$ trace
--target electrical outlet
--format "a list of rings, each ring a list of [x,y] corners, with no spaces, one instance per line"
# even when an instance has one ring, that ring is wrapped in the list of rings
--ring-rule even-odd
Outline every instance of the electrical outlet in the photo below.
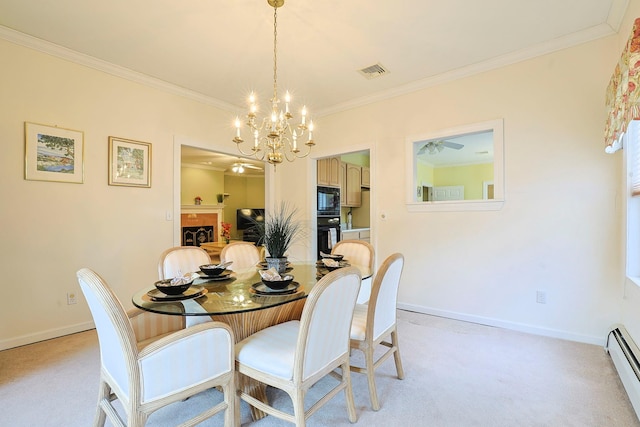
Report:
[[[77,303],[76,295],[77,294],[73,292],[69,292],[68,294],[67,292],[67,303],[68,305],[72,305]]]
[[[546,297],[546,292],[540,290],[536,292],[536,302],[540,304],[546,304],[547,296]]]

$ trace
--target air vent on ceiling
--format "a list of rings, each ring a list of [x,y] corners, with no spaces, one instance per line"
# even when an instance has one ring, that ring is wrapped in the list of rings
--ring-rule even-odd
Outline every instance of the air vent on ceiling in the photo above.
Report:
[[[361,74],[367,79],[371,79],[385,75],[390,73],[384,66],[379,63],[372,65],[357,71]]]

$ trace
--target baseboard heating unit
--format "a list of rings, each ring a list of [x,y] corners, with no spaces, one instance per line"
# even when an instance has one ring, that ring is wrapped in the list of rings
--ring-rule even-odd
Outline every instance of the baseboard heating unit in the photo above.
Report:
[[[626,329],[621,325],[615,325],[609,333],[607,340],[606,349],[611,357],[615,367],[638,417],[640,420],[640,365],[639,361],[640,355],[640,351]]]

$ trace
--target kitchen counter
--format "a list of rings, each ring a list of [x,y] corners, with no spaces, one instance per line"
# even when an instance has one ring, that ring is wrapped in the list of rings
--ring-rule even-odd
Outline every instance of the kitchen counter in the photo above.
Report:
[[[341,240],[359,240],[370,241],[370,227],[359,227],[357,226],[348,230],[341,227]]]

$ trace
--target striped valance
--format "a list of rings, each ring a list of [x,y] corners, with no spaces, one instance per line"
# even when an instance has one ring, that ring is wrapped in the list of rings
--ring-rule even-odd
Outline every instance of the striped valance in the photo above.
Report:
[[[631,120],[640,119],[640,17],[634,21],[633,30],[612,76],[606,91],[606,99],[607,117],[605,127],[605,152],[612,153],[621,148],[621,137]]]

